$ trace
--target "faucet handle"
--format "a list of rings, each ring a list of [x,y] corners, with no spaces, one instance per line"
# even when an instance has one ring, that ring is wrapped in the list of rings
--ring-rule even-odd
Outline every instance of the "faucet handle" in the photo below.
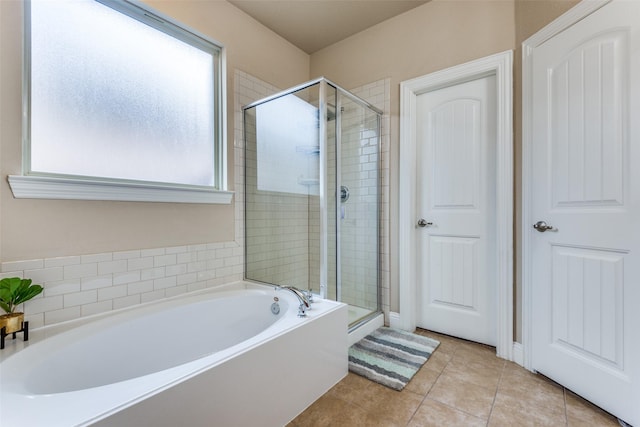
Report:
[[[302,318],[307,317],[306,311],[306,307],[304,303],[301,303],[299,306],[298,310],[297,317]]]
[[[305,292],[306,294],[307,299],[309,303],[314,303],[312,289],[310,288]]]

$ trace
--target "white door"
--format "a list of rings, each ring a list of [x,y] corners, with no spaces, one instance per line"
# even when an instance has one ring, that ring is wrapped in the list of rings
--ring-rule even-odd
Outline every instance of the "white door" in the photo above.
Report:
[[[497,277],[495,228],[496,146],[495,76],[489,76],[422,94],[416,97],[417,175],[417,211],[423,222],[417,224],[418,296],[417,325],[427,329],[496,346],[495,290]]]
[[[543,221],[551,228],[544,232],[544,224],[529,228],[531,246],[532,338],[532,368],[551,378],[633,425],[640,425],[640,81],[640,1],[624,1],[610,3],[536,48],[533,54],[532,95],[532,176],[531,214],[534,222]]]

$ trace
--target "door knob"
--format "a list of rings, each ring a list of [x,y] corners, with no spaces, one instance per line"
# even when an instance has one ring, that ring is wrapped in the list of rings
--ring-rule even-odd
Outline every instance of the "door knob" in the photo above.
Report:
[[[419,219],[417,223],[418,226],[421,227],[428,227],[433,226],[433,224],[432,222],[428,222],[424,219]]]
[[[549,225],[544,221],[539,221],[534,224],[533,223],[533,228],[539,232],[552,231],[557,231],[557,228],[554,227]]]

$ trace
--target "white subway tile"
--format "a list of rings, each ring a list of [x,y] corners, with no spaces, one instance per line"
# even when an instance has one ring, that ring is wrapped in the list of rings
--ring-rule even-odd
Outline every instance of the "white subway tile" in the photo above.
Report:
[[[113,308],[114,310],[123,308],[128,307],[134,305],[140,304],[141,299],[139,294],[134,294],[136,295],[130,295],[126,297],[118,298],[114,299],[113,302]]]
[[[165,249],[163,248],[154,248],[152,249],[144,249],[140,251],[141,255],[141,257],[152,257],[162,255],[166,254],[165,253]]]
[[[216,257],[216,250],[203,250],[197,252],[197,261],[205,261],[213,259]]]
[[[128,271],[130,272],[118,273],[113,273],[113,285],[117,285],[130,283],[139,281],[141,277],[140,271]]]
[[[74,279],[70,280],[63,280],[52,282],[47,282],[44,287],[44,291],[43,293],[45,297],[50,297],[69,293],[78,292],[81,290],[81,284],[80,279]]]
[[[168,254],[174,254],[185,253],[188,251],[187,246],[178,246],[176,247],[170,247],[165,249],[165,253]]]
[[[81,316],[89,316],[106,312],[113,310],[113,303],[112,299],[107,301],[101,301],[96,303],[86,304],[81,306]]]
[[[177,283],[176,276],[171,276],[173,277],[168,277],[154,280],[154,290],[163,289],[174,286],[176,286]]]
[[[188,285],[197,281],[197,273],[187,273],[185,274],[181,274],[177,276],[177,285]]]
[[[63,296],[53,296],[51,297],[47,297],[35,298],[29,301],[24,304],[24,311],[31,314],[40,313],[46,312],[63,308]]]
[[[24,277],[32,279],[34,284],[41,284],[44,282],[57,281],[63,279],[63,267],[53,267],[49,268],[44,268],[32,270],[24,270]]]
[[[113,299],[123,297],[128,295],[128,285],[120,285],[118,286],[110,286],[112,287],[98,289],[98,296],[97,294],[98,301],[113,300]]]
[[[178,264],[176,265],[170,265],[165,268],[165,275],[168,276],[174,276],[187,273],[187,265],[185,264]]]
[[[165,293],[164,289],[160,289],[152,292],[144,293],[140,295],[141,299],[141,302],[144,303],[153,301],[161,299],[165,297]]]
[[[145,280],[161,278],[165,276],[165,268],[163,267],[156,267],[158,268],[153,268],[142,270],[141,271],[141,280]]]
[[[165,293],[166,297],[170,297],[186,293],[188,289],[186,285],[182,286],[177,286],[165,289]]]
[[[177,258],[176,260],[177,264],[181,264],[186,263],[193,262],[197,261],[197,252],[186,252],[188,253],[183,253],[177,254]]]
[[[25,313],[25,321],[30,323],[29,324],[29,329],[33,329],[38,328],[44,326],[44,313],[39,313],[31,315],[27,313]]]
[[[65,308],[70,307],[97,302],[97,290],[90,290],[88,291],[84,291],[73,293],[63,295],[64,300],[63,304]]]
[[[80,306],[76,306],[58,310],[48,311],[44,313],[44,317],[45,325],[49,325],[57,323],[76,319],[81,316],[81,310]]]
[[[109,287],[113,285],[113,276],[110,274],[106,275],[81,278],[81,290],[83,291],[96,289],[100,288]]]
[[[198,272],[203,271],[207,269],[207,263],[202,261],[198,262],[192,262],[187,264],[187,271],[190,272]]]
[[[97,263],[89,263],[87,264],[67,265],[63,267],[64,269],[64,279],[71,279],[95,276],[97,275]]]
[[[224,266],[224,259],[220,258],[221,259],[216,259],[209,261],[208,261],[206,265],[207,269],[214,269],[219,268]]]
[[[108,261],[112,261],[113,257],[113,253],[101,253],[99,254],[98,254],[81,255],[81,263],[84,264],[104,262]]]
[[[152,255],[147,257],[128,259],[128,269],[129,271],[145,269],[152,268],[154,264],[154,259]]]
[[[9,271],[1,273],[0,274],[0,279],[6,278],[10,278],[15,277],[24,278],[24,271],[20,270],[22,271]]]
[[[15,261],[3,262],[1,265],[1,271],[5,272],[10,271],[30,270],[43,269],[45,265],[43,259],[34,259],[36,260]]]
[[[206,282],[193,282],[187,285],[187,287],[189,292],[192,292],[197,290],[201,290],[206,288]]]
[[[125,272],[128,270],[128,262],[125,258],[120,260],[106,261],[98,263],[98,274],[100,275]]]
[[[154,258],[154,267],[160,267],[170,265],[175,265],[176,263],[176,254],[172,254],[168,255],[164,255],[156,256]]]
[[[81,256],[67,256],[63,257],[47,258],[44,261],[44,268],[51,267],[62,267],[71,265],[80,264],[81,260]]]
[[[191,252],[195,252],[208,249],[206,244],[200,244],[198,245],[189,245],[188,247],[188,251]]]
[[[233,256],[233,249],[231,248],[227,248],[223,249],[220,249],[216,250],[215,257],[216,258],[224,258],[228,257]]]
[[[149,280],[145,281],[140,281],[128,284],[128,295],[139,294],[152,291],[153,289],[153,280]]]

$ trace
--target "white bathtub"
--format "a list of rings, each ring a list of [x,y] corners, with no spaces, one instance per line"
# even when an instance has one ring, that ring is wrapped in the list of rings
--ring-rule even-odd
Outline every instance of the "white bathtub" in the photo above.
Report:
[[[298,301],[292,293],[252,284],[240,282],[222,288],[147,305],[94,319],[33,331],[28,343],[8,342],[0,363],[0,425],[9,427],[97,425],[102,426],[280,426],[286,424],[347,374],[347,305],[322,300],[314,304],[307,318],[297,318]],[[279,298],[280,314],[274,316],[270,309],[275,297]]]

